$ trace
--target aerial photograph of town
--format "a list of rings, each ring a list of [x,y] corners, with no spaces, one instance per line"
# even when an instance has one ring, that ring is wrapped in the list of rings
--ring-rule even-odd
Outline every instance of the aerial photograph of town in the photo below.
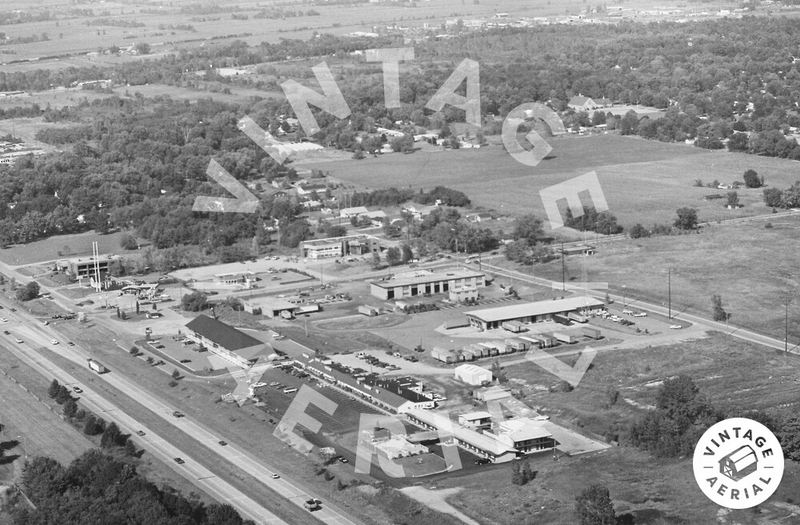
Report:
[[[255,0],[3,0],[0,17],[0,525],[633,525],[800,525],[800,0],[780,0]]]

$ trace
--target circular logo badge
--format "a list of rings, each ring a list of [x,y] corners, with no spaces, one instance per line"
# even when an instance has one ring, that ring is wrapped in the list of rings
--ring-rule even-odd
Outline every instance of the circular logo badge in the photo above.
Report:
[[[746,509],[761,504],[771,496],[779,486],[784,470],[784,459],[783,452],[775,435],[762,424],[747,418],[730,418],[714,424],[705,432],[696,445],[693,458],[693,467],[695,479],[703,493],[716,504],[730,509]]]

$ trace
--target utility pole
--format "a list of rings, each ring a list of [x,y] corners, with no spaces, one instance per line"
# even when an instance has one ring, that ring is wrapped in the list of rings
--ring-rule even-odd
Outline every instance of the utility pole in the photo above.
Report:
[[[668,319],[671,320],[671,267],[668,267]]]
[[[790,297],[787,297],[785,304],[785,352],[789,353],[788,352],[788,306],[791,299]]]
[[[565,282],[566,270],[565,261],[564,244],[562,240],[561,246],[561,250],[562,282],[562,291],[565,291]]]

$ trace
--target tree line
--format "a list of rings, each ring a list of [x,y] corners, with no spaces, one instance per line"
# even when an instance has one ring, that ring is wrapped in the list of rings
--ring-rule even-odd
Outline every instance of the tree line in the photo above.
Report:
[[[100,450],[94,449],[83,454],[65,467],[54,459],[38,456],[27,462],[23,471],[21,484],[27,497],[36,507],[31,509],[20,497],[13,502],[10,512],[14,525],[32,525],[38,523],[79,523],[88,525],[114,523],[150,523],[183,525],[189,523],[204,525],[246,525],[254,522],[242,519],[234,508],[228,504],[205,504],[194,499],[187,499],[168,485],[159,487],[142,476],[134,464],[120,460]]]

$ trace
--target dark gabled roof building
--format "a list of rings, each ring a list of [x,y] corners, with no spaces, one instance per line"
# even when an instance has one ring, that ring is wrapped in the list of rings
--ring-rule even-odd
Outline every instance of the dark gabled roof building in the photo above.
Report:
[[[257,347],[264,346],[262,342],[225,323],[202,314],[185,325],[189,332],[188,337],[207,348],[213,353],[229,361],[234,361],[237,365],[245,367],[250,366],[250,362],[241,354],[244,349],[253,350]]]

